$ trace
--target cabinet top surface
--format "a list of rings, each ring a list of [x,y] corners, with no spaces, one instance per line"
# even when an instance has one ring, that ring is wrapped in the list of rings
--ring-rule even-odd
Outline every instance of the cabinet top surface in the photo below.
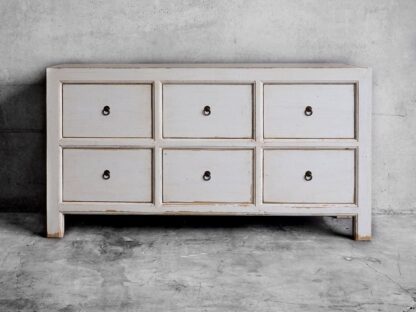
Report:
[[[128,68],[198,68],[367,68],[367,67],[348,65],[349,64],[329,63],[183,63],[185,64],[177,63],[156,64],[150,63],[143,64],[61,64],[49,67],[50,68]]]

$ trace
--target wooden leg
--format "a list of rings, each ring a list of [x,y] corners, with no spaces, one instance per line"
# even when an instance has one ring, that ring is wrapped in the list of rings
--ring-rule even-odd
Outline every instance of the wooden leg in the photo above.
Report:
[[[47,237],[50,238],[62,238],[64,235],[64,216],[62,213],[58,212],[53,212],[53,213],[49,211],[47,217]]]
[[[354,240],[364,241],[368,241],[372,239],[371,220],[371,216],[358,214],[352,218],[353,226],[353,232]]]

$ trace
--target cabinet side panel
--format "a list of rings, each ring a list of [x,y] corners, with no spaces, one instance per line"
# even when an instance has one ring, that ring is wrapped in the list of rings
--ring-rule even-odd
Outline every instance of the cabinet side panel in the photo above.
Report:
[[[354,235],[356,240],[370,240],[372,236],[372,211],[371,180],[372,158],[371,154],[372,144],[372,74],[371,69],[367,69],[363,73],[359,80],[357,93],[358,101],[358,137],[359,141],[358,158],[358,198],[359,212],[354,221]]]
[[[59,210],[59,205],[61,197],[61,162],[62,160],[61,149],[59,145],[59,140],[61,137],[61,119],[62,97],[61,84],[57,76],[57,69],[47,69],[47,154],[47,225],[47,236],[61,238],[64,234],[64,216]]]

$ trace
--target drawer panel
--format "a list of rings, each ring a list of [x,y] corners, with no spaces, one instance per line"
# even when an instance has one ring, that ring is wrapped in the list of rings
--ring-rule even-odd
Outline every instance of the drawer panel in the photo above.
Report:
[[[352,150],[264,150],[264,202],[273,203],[354,203],[355,169],[355,152]]]
[[[210,85],[188,84],[168,84],[163,86],[163,133],[165,138],[253,138],[253,85]]]
[[[118,202],[151,202],[152,198],[152,151],[148,149],[133,150],[127,149],[121,150],[99,149],[63,149],[63,201],[95,201]]]
[[[337,85],[318,84],[312,85],[305,84],[301,85],[280,85],[264,85],[264,138],[354,138],[355,134],[354,127],[355,95],[355,88],[353,84]]]
[[[63,137],[129,137],[148,138],[152,136],[152,89],[150,84],[141,85],[127,84],[63,84]]]
[[[230,203],[251,203],[253,200],[253,150],[163,150],[163,201],[167,203],[202,203],[207,202]]]

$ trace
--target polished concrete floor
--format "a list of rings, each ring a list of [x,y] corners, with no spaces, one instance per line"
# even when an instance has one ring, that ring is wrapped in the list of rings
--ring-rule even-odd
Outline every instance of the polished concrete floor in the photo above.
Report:
[[[379,215],[374,217],[374,240],[370,242],[356,242],[350,239],[351,219],[318,218],[180,217],[74,216],[66,218],[66,236],[61,240],[44,238],[44,218],[36,214],[10,214],[0,214],[0,311],[182,311],[274,311],[332,311],[411,311],[416,309],[416,215]]]

